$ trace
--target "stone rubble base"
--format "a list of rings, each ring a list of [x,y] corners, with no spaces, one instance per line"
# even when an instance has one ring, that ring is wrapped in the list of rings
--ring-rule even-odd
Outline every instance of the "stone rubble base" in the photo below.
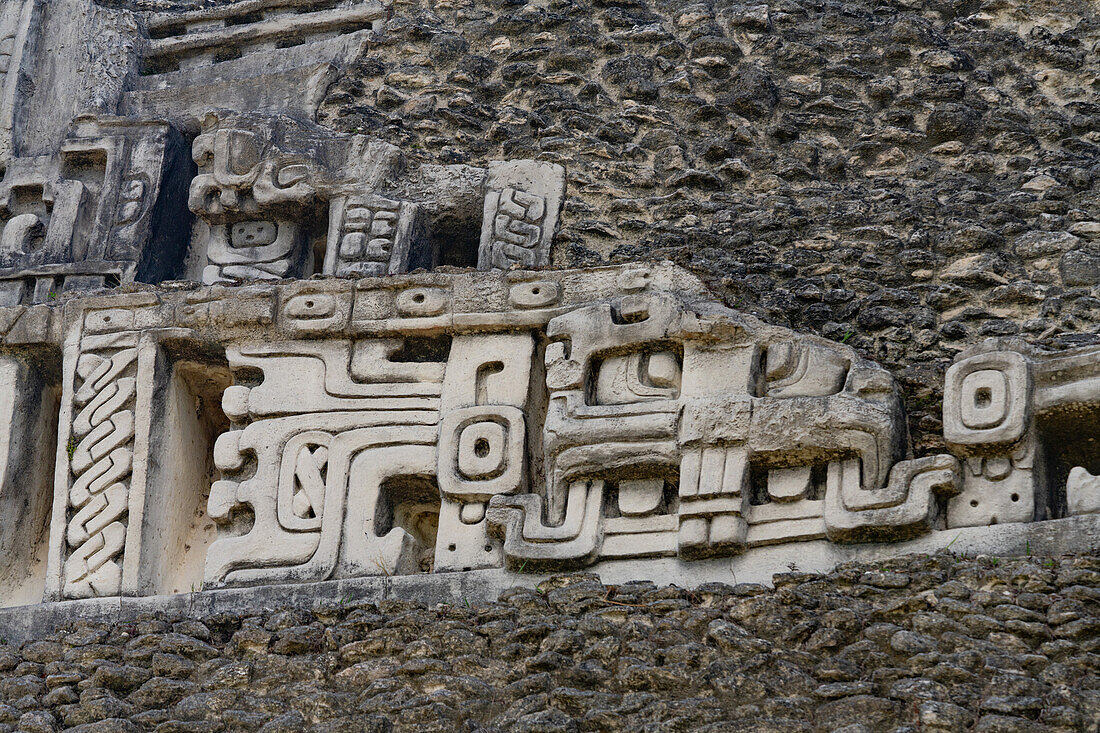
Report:
[[[286,607],[307,610],[323,607],[339,607],[391,599],[429,605],[442,604],[467,605],[494,601],[501,594],[513,588],[533,588],[554,575],[547,573],[513,573],[501,568],[474,571],[396,576],[371,576],[313,583],[210,590],[164,596],[96,598],[0,609],[0,637],[12,645],[38,638],[68,624],[84,621],[127,623],[156,614],[181,615],[196,618],[220,614],[263,615]],[[1038,523],[1021,523],[942,530],[902,543],[839,545],[822,540],[757,548],[747,555],[688,562],[675,558],[605,561],[586,569],[606,584],[617,585],[639,580],[691,589],[711,582],[772,584],[774,574],[787,572],[828,573],[844,562],[876,563],[907,554],[930,554],[945,550],[960,555],[1051,557],[1065,555],[1100,546],[1100,515],[1087,515]]]

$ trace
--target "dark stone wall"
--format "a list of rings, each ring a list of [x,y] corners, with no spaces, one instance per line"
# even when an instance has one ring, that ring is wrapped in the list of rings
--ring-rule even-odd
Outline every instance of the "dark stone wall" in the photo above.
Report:
[[[423,606],[403,601],[364,602],[351,596],[339,605],[242,617],[151,617],[130,623],[79,623],[17,649],[0,644],[0,731],[99,733],[143,731],[323,731],[327,733],[375,731],[672,731],[810,733],[1096,732],[1100,726],[1100,554],[1062,558],[969,558],[943,553],[900,558],[873,565],[845,564],[826,576],[792,571],[775,576],[775,587],[713,582],[692,591],[637,582],[612,588],[584,574],[552,578],[533,590],[513,588],[493,603]]]

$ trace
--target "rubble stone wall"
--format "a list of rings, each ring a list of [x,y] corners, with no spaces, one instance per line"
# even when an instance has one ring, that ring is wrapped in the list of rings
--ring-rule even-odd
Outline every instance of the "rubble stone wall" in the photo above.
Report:
[[[800,572],[797,565],[774,577],[774,588],[727,579],[690,589],[639,582],[607,587],[590,574],[555,576],[536,587],[507,590],[495,603],[427,605],[397,600],[369,603],[350,597],[339,603],[250,615],[159,615],[119,622],[80,622],[17,648],[0,644],[0,730],[93,732],[168,731],[575,731],[838,732],[983,731],[988,733],[1097,731],[1100,720],[1100,555],[1090,551],[1067,557],[965,557],[948,551],[869,564],[848,563],[825,575]]]

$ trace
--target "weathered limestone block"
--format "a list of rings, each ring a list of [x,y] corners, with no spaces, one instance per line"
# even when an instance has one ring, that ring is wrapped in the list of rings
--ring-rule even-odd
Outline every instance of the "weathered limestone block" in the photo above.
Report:
[[[883,489],[869,491],[862,488],[858,462],[849,460],[830,463],[824,515],[827,536],[834,541],[890,541],[918,535],[934,529],[941,510],[942,499],[959,493],[960,473],[956,459],[948,454],[898,462],[891,470],[887,484]]]
[[[49,459],[53,452],[56,438],[59,391],[49,378],[42,362],[36,363],[4,355],[0,360],[0,513],[3,517],[0,527],[0,602],[4,606],[39,603],[42,599],[45,582],[52,489],[52,465]]]
[[[1100,477],[1092,475],[1088,470],[1080,466],[1076,466],[1071,469],[1067,479],[1066,489],[1067,495],[1067,514],[1072,515],[1100,513]]]
[[[604,560],[672,556],[681,561],[748,551],[762,545],[826,538],[838,542],[892,541],[943,527],[945,505],[968,477],[952,455],[905,461],[905,426],[894,381],[847,347],[766,324],[713,302],[697,280],[669,264],[569,271],[436,273],[173,289],[69,299],[64,307],[0,308],[6,339],[60,340],[63,332],[37,314],[57,314],[64,326],[63,375],[46,596],[60,598],[176,592],[196,588],[504,567],[520,570],[579,567]],[[238,188],[213,181],[202,197],[211,211]]]
[[[165,123],[136,121],[124,118],[87,116],[76,118],[57,155],[11,159],[0,184],[0,297],[6,305],[49,302],[63,291],[138,281],[157,281],[173,275],[186,247],[190,221],[186,211],[184,148],[180,136]]]
[[[140,18],[150,39],[142,51],[141,72],[124,98],[124,106],[132,114],[196,119],[211,106],[242,112],[292,112],[313,118],[326,91],[339,74],[339,68],[357,58],[386,17],[386,8],[374,0],[347,0],[336,7],[304,0],[251,0],[184,12],[144,13]]]
[[[193,402],[180,404],[177,364],[166,351],[166,343],[190,337],[186,330],[162,327],[154,301],[141,295],[119,297],[109,304],[78,311],[79,318],[70,328],[64,346],[64,375],[46,592],[51,599],[174,591],[181,550],[194,533],[187,511],[195,509],[195,492],[208,480],[206,471],[195,473],[195,466],[205,466],[206,441],[189,439],[204,411]],[[221,380],[214,380],[213,390],[220,391]]]
[[[482,270],[541,267],[549,264],[550,246],[556,230],[559,214],[564,200],[565,182],[565,170],[561,165],[526,160],[491,163],[488,171],[481,239],[478,257],[478,268]]]
[[[1062,352],[1043,352],[1018,341],[991,339],[960,354],[946,375],[944,406],[944,434],[949,446],[963,463],[963,491],[948,503],[948,526],[968,526],[1010,522],[1025,522],[1095,510],[1088,475],[1100,473],[1100,449],[1091,437],[1100,421],[1100,349],[1088,347]]]

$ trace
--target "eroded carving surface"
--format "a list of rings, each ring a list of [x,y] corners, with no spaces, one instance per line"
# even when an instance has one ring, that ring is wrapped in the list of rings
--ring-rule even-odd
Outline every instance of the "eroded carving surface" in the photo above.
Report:
[[[482,269],[532,268],[548,264],[550,245],[557,223],[558,213],[561,207],[565,188],[565,170],[559,165],[530,161],[493,163],[489,168],[478,266]]]
[[[1069,410],[1078,418],[1094,408],[1095,348],[1054,356],[996,342],[963,354],[949,373],[944,423],[952,454],[909,459],[897,387],[887,373],[841,344],[796,334],[715,304],[696,280],[670,265],[577,271],[433,273],[403,277],[281,283],[90,298],[68,312],[60,332],[46,320],[38,333],[65,332],[72,405],[60,431],[66,467],[62,533],[53,537],[58,596],[73,597],[147,591],[163,531],[154,522],[181,522],[179,514],[148,510],[165,491],[177,500],[201,496],[198,513],[218,526],[208,538],[176,526],[167,535],[189,538],[184,565],[204,587],[505,567],[516,570],[577,567],[618,559],[669,556],[687,562],[789,541],[890,542],[969,523],[1032,519],[1096,511],[1096,456],[1087,440],[1071,447],[1059,419]],[[190,444],[208,452],[216,478],[190,470],[187,487],[170,478],[179,456],[151,456],[160,423],[188,432]],[[220,401],[219,418],[187,419],[160,402]],[[205,388],[195,376],[196,363],[214,364],[223,357],[233,385],[212,373]]]
[[[122,574],[121,557],[125,546],[130,474],[133,466],[135,376],[137,348],[90,349],[80,354],[76,367],[79,386],[73,398],[75,413],[72,425],[73,448],[70,463],[73,478],[68,497],[71,512],[65,534],[69,550],[64,567],[63,592],[66,597],[76,598],[119,594]]]
[[[1100,473],[1100,450],[1092,438],[1100,409],[1100,350],[1090,347],[1055,353],[1041,351],[1016,340],[990,340],[961,353],[946,375],[944,407],[944,436],[964,467],[962,490],[948,505],[948,526],[967,526],[1036,520],[1100,511],[1094,475]]]
[[[318,125],[318,103],[345,65],[383,33],[387,10],[373,1],[241,0],[186,12],[148,13],[77,0],[9,0],[0,9],[0,328],[5,348],[0,377],[8,402],[3,505],[24,507],[32,522],[53,512],[46,539],[28,530],[0,534],[1,547],[45,541],[49,566],[12,581],[53,599],[179,591],[184,588],[495,568],[538,570],[656,556],[687,563],[789,541],[889,542],[938,530],[1100,512],[1100,454],[1090,436],[1100,429],[1100,348],[1049,354],[1011,341],[992,341],[961,353],[946,375],[943,430],[949,454],[913,458],[897,385],[888,373],[844,345],[767,324],[717,303],[696,278],[666,263],[550,272],[551,252],[566,193],[566,169],[546,160],[503,160],[476,165],[413,164],[391,143]],[[35,496],[22,500],[11,492],[19,440],[54,457],[53,507],[42,472],[28,472]],[[16,415],[29,401],[43,405],[44,419]],[[72,295],[119,285],[125,292]]]
[[[354,59],[381,30],[386,9],[371,0],[342,2],[336,7],[280,0],[245,0],[189,12],[145,13],[99,5],[91,0],[19,0],[3,4],[0,21],[0,304],[43,303],[67,291],[110,287],[135,281],[196,280],[207,284],[308,277],[318,273],[360,277],[390,275],[444,263],[483,268],[546,265],[564,195],[565,171],[558,165],[527,160],[493,162],[487,169],[463,165],[407,165],[398,147],[366,136],[341,134],[314,123],[319,102],[344,65]],[[77,49],[55,59],[54,48]],[[484,222],[477,215],[478,201],[484,201]],[[483,252],[472,251],[480,231]]]

